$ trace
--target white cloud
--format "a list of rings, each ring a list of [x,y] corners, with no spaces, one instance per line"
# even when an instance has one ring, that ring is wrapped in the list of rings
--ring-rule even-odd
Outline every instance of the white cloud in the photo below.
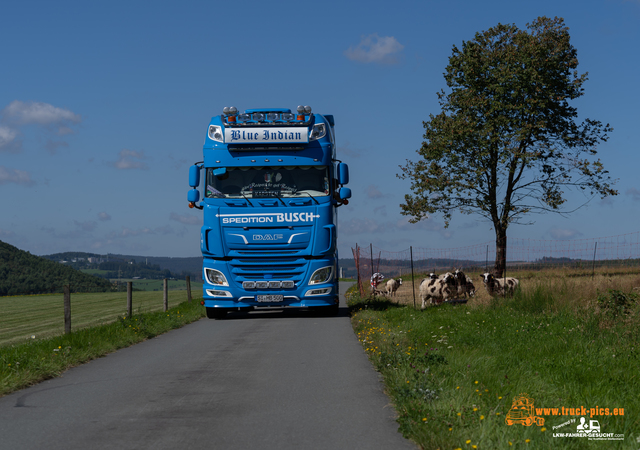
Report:
[[[558,240],[569,240],[583,235],[582,233],[574,229],[565,229],[553,228],[549,230],[549,234],[553,239]]]
[[[31,186],[35,184],[28,172],[16,169],[9,169],[3,166],[0,166],[0,185],[9,183],[13,183],[26,186]]]
[[[108,162],[107,164],[119,170],[138,169],[144,170],[148,169],[147,164],[143,161],[148,158],[146,158],[143,151],[140,152],[124,149],[119,152],[119,157],[117,161],[113,162]]]
[[[201,225],[202,223],[202,219],[200,216],[186,215],[180,215],[176,213],[171,213],[170,216],[170,220],[173,220],[181,223],[187,225]]]
[[[367,186],[365,190],[366,190],[366,194],[368,198],[373,199],[379,199],[383,197],[384,197],[384,195],[375,185],[371,184],[372,185]]]
[[[3,116],[19,124],[36,124],[46,126],[60,126],[59,130],[60,134],[67,134],[70,132],[69,125],[73,124],[77,124],[81,122],[81,116],[74,113],[67,109],[59,108],[47,103],[39,102],[24,102],[16,100],[3,109]]]
[[[625,194],[629,196],[631,196],[634,201],[640,201],[640,192],[638,189],[634,188],[630,188],[626,190]]]
[[[0,150],[4,148],[9,150],[15,142],[15,140],[18,135],[17,131],[7,126],[0,125]]]
[[[101,212],[97,214],[99,221],[107,221],[111,220],[111,216],[107,213],[105,212]]]
[[[97,225],[98,224],[94,221],[79,222],[74,220],[74,223],[81,231],[90,232],[96,229]]]
[[[344,53],[347,58],[353,61],[365,63],[394,64],[398,62],[398,55],[404,47],[394,37],[390,36],[380,37],[375,33],[367,36],[363,36],[359,44],[354,47],[350,47]]]

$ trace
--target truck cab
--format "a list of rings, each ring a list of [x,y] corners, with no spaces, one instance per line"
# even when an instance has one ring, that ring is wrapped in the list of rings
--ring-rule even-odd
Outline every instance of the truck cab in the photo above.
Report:
[[[333,115],[312,114],[312,108],[300,106],[295,113],[285,108],[248,109],[241,113],[234,107],[224,108],[222,114],[212,118],[207,129],[203,149],[203,160],[190,167],[188,201],[190,207],[202,210],[203,220],[200,236],[200,245],[203,257],[203,302],[209,318],[222,319],[228,311],[283,308],[321,309],[334,314],[338,309],[337,207],[347,204],[352,192],[343,185],[348,183],[348,166],[337,159]],[[201,199],[199,186],[204,179]]]

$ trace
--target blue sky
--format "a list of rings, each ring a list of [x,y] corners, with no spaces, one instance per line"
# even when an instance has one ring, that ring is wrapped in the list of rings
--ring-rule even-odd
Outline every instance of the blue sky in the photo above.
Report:
[[[342,257],[350,257],[355,243],[393,251],[414,247],[460,247],[494,241],[491,225],[474,216],[456,216],[447,230],[438,215],[418,224],[409,224],[398,208],[410,184],[395,177],[407,159],[416,160],[423,133],[422,122],[440,111],[435,92],[446,87],[443,76],[452,47],[499,23],[513,23],[522,28],[539,16],[563,17],[578,53],[580,73],[590,72],[584,96],[575,103],[581,118],[597,119],[614,127],[610,141],[599,147],[599,156],[617,183],[620,196],[602,201],[598,199],[567,217],[555,215],[530,216],[535,225],[510,227],[508,236],[549,240],[581,239],[640,231],[638,158],[640,0],[540,1],[380,1],[266,2],[249,0],[242,2],[200,1],[162,2],[100,2],[40,1],[4,2],[0,15],[0,239],[37,255],[68,251],[180,257],[199,256],[200,212],[187,209],[188,166],[202,159],[202,145],[209,120],[226,106],[245,108],[311,106],[315,112],[335,115],[339,157],[350,165],[353,201],[339,209],[339,246]],[[578,206],[585,200],[580,194],[570,194],[570,205]]]

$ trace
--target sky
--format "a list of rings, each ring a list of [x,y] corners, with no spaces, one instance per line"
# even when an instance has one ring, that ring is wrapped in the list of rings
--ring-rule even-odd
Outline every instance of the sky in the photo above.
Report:
[[[554,214],[529,216],[534,225],[511,225],[508,237],[561,241],[640,232],[640,191],[638,139],[640,0],[436,1],[252,1],[125,1],[95,2],[63,1],[4,2],[0,17],[0,240],[37,255],[69,251],[176,257],[200,256],[199,240],[202,212],[187,208],[188,166],[202,160],[202,144],[210,118],[221,113],[224,106],[235,106],[240,110],[265,107],[292,108],[309,104],[315,113],[334,114],[338,157],[349,165],[352,200],[339,209],[339,256],[350,258],[356,243],[392,252],[410,248],[458,248],[496,240],[491,225],[480,217],[455,215],[448,229],[438,214],[412,225],[399,209],[411,184],[397,177],[407,160],[416,161],[424,133],[423,122],[441,111],[436,93],[446,87],[443,75],[453,48],[501,22],[523,28],[539,16],[562,17],[569,28],[572,44],[578,51],[579,73],[589,72],[584,96],[573,102],[581,120],[588,118],[611,124],[614,129],[608,142],[598,147],[598,156],[615,180],[620,195],[602,200],[596,198],[567,217]],[[580,194],[568,192],[569,205],[577,207],[587,200]]]

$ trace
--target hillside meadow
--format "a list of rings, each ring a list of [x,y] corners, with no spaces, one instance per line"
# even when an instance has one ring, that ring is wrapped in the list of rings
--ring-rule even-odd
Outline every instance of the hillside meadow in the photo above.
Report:
[[[347,292],[353,327],[373,365],[383,376],[387,392],[396,408],[401,432],[425,449],[510,449],[514,448],[541,449],[638,449],[640,445],[640,307],[637,293],[640,282],[638,269],[601,269],[592,277],[590,271],[562,270],[509,273],[520,279],[520,288],[513,298],[491,298],[484,289],[478,273],[470,273],[476,287],[476,295],[465,304],[445,304],[420,310],[418,283],[424,274],[416,277],[416,309],[414,305],[410,279],[406,277],[395,298],[360,296],[356,288]],[[588,425],[594,420],[606,436],[599,440],[575,436],[582,416]],[[514,401],[522,408],[521,398],[527,398],[532,407],[529,425],[505,420],[514,417]]]
[[[0,297],[0,347],[5,345],[24,342],[30,339],[40,339],[62,334],[64,330],[64,310],[62,294],[45,294],[41,295]],[[88,327],[110,323],[127,313],[127,296],[126,292],[88,293],[71,293],[71,317],[72,331]],[[162,280],[150,280],[149,284],[141,287],[152,287],[153,290],[143,291],[132,292],[133,312],[138,314],[163,310]],[[168,290],[169,308],[187,300],[187,290]],[[192,297],[200,298],[202,290],[192,285]],[[155,286],[160,286],[159,293]]]

